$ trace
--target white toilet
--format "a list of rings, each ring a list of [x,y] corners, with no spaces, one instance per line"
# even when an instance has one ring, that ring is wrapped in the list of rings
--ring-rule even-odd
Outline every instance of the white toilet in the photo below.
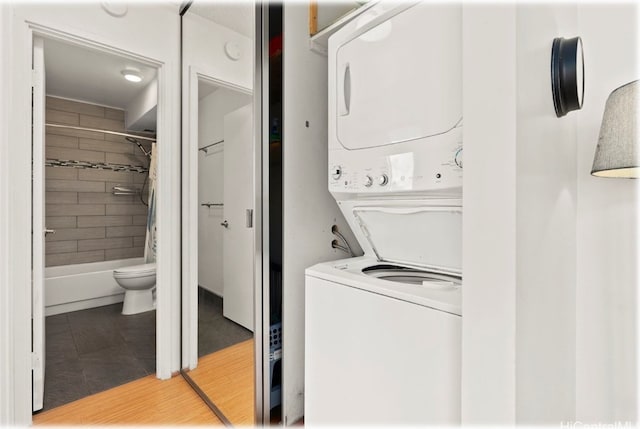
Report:
[[[155,309],[155,305],[153,292],[156,282],[156,262],[147,264],[123,267],[115,269],[113,273],[114,278],[119,285],[125,289],[125,293],[122,314],[127,315],[137,314]]]

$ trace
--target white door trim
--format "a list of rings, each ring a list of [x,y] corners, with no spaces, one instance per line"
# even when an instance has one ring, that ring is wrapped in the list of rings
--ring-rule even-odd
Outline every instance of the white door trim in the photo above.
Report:
[[[32,249],[31,234],[31,62],[33,35],[26,22],[13,19],[11,35],[11,60],[12,66],[9,72],[10,85],[8,103],[11,107],[8,116],[7,126],[9,130],[7,175],[12,183],[8,189],[8,226],[7,241],[8,281],[4,286],[8,291],[7,307],[12,317],[10,321],[12,341],[12,361],[6,370],[10,375],[10,379],[13,383],[13,392],[10,398],[12,415],[7,423],[13,425],[26,425],[31,423],[31,343],[31,255]]]
[[[17,410],[15,398],[18,391],[16,384],[17,380],[13,368],[17,366],[15,362],[15,341],[13,329],[15,314],[13,305],[14,295],[12,287],[14,254],[10,241],[10,235],[14,218],[13,211],[10,207],[14,200],[11,185],[11,157],[13,153],[9,128],[11,112],[11,97],[13,88],[9,79],[12,71],[11,62],[6,60],[10,54],[12,42],[11,37],[11,21],[12,9],[8,4],[3,2],[0,6],[0,54],[3,59],[0,63],[0,97],[3,101],[0,105],[0,283],[0,381],[0,426],[17,425],[23,425],[27,422],[24,408]],[[27,404],[26,411],[30,411],[30,404]]]
[[[191,370],[197,368],[198,354],[197,346],[198,330],[198,168],[198,82],[202,81],[249,95],[253,93],[251,89],[207,75],[205,71],[195,66],[187,66],[183,78],[183,104],[182,163],[182,232],[183,236],[182,247],[182,347],[182,367]],[[259,188],[253,191],[258,192]]]
[[[44,402],[45,354],[46,345],[45,328],[44,276],[45,258],[45,176],[45,134],[46,74],[44,60],[44,39],[40,37],[33,37],[33,59],[32,72],[33,104],[32,113],[33,117],[32,146],[32,195],[33,201],[32,208],[33,212],[32,219],[32,316],[32,355],[33,377],[32,383],[33,411],[37,411],[43,408]]]
[[[135,59],[158,68],[158,184],[158,226],[157,281],[157,335],[156,362],[158,378],[167,379],[180,367],[180,347],[179,332],[180,314],[180,185],[179,140],[178,86],[179,57],[167,63],[112,46],[93,41],[93,34],[79,35],[32,23],[18,16],[11,9],[11,48],[8,97],[3,102],[12,107],[7,113],[8,141],[5,145],[9,161],[5,174],[11,180],[11,188],[3,189],[2,201],[10,208],[6,216],[7,225],[6,248],[10,250],[2,262],[8,266],[6,283],[2,285],[2,292],[8,299],[4,301],[1,310],[7,310],[10,326],[10,342],[12,353],[8,362],[0,367],[0,375],[12,391],[9,398],[2,398],[10,412],[7,423],[14,425],[26,425],[31,423],[31,339],[30,325],[31,305],[31,230],[31,78],[31,58],[34,34],[47,38],[63,39],[68,42]]]

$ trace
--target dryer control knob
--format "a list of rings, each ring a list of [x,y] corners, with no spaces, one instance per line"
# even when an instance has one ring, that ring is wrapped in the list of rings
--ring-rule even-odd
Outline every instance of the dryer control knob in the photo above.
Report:
[[[339,180],[342,175],[342,170],[341,166],[337,165],[333,165],[335,166],[331,167],[330,173],[333,180]]]
[[[388,177],[386,174],[382,174],[378,179],[378,184],[381,186],[385,186],[388,182]]]
[[[371,187],[373,183],[373,180],[371,176],[367,175],[366,174],[365,179],[364,186],[367,187]]]

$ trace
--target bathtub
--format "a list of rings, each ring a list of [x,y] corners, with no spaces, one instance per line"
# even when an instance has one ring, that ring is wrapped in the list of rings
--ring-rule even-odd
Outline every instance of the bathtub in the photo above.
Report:
[[[112,304],[123,301],[124,291],[115,281],[113,277],[114,268],[143,264],[145,258],[132,258],[128,259],[61,266],[45,267],[45,315],[47,316]]]

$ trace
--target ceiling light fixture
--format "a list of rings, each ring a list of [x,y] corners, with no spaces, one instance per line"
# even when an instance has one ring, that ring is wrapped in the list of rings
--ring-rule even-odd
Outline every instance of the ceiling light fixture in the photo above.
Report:
[[[137,83],[142,81],[142,76],[138,71],[134,70],[126,69],[127,70],[122,70],[121,73],[124,77],[128,81]]]

